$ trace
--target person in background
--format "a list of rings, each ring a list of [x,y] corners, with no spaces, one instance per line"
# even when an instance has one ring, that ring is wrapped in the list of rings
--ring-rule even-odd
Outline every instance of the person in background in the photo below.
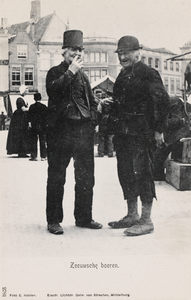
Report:
[[[28,106],[24,98],[27,92],[27,88],[25,85],[21,85],[19,89],[20,91],[20,95],[17,99],[16,102],[16,106],[17,108],[13,114],[11,118],[11,119],[7,140],[7,144],[6,148],[8,156],[9,155],[14,154],[18,154],[18,157],[22,158],[29,157],[27,154],[30,153],[30,144],[28,126]]]
[[[185,76],[185,79],[187,83],[187,87],[186,91],[189,92],[191,92],[191,86],[190,88],[191,84],[191,61],[190,61],[187,66],[185,70],[185,74],[184,72]]]
[[[110,107],[109,105],[105,105],[102,110],[100,114],[99,112],[98,119],[98,156],[100,157],[104,157],[105,153],[108,157],[113,157],[114,148],[113,145],[113,135],[108,133],[107,126],[110,109]],[[104,93],[97,93],[96,95],[99,100],[98,102],[98,104],[101,99],[107,98],[106,94]]]
[[[37,161],[37,152],[38,146],[37,148],[38,143],[38,139],[39,139],[40,151],[40,156],[42,161],[46,160],[47,155],[46,146],[46,113],[47,109],[46,105],[41,103],[42,98],[40,93],[35,93],[34,96],[35,103],[31,105],[30,104],[28,115],[30,133],[31,145],[31,156],[30,161]]]
[[[3,130],[5,130],[5,125],[6,115],[5,117],[4,112],[1,112],[0,117],[0,128],[1,132]]]
[[[127,203],[127,214],[121,220],[109,222],[108,225],[112,228],[127,228],[124,232],[126,236],[137,236],[150,233],[154,230],[154,226],[151,217],[153,198],[156,198],[155,186],[153,178],[153,153],[155,145],[159,146],[164,142],[163,133],[166,125],[169,107],[169,97],[165,90],[159,73],[139,60],[140,52],[141,47],[137,38],[132,36],[124,36],[118,40],[118,47],[116,51],[122,68],[115,82],[113,92],[113,102],[111,105],[111,111],[109,119],[110,129],[115,134],[114,139],[114,144],[117,160],[118,176],[123,192],[124,198]],[[138,195],[142,203],[141,218],[138,213]]]
[[[69,30],[64,32],[63,43],[63,54],[64,60],[61,64],[50,69],[47,74],[46,81],[46,88],[48,96],[47,127],[47,150],[48,166],[47,195],[46,199],[47,203],[46,212],[48,227],[48,231],[53,234],[63,234],[63,229],[60,224],[63,220],[63,209],[62,205],[64,192],[64,186],[66,179],[66,171],[71,159],[74,158],[75,180],[75,203],[74,208],[75,226],[93,229],[98,229],[102,228],[102,224],[95,222],[92,218],[93,192],[94,182],[94,131],[97,124],[97,104],[95,100],[87,77],[82,70],[83,63],[82,59],[83,53],[83,33],[79,30]]]
[[[171,152],[171,159],[177,161],[181,161],[182,158],[183,144],[180,140],[187,137],[191,137],[190,123],[191,121],[191,104],[186,102],[181,98],[177,96],[173,97],[170,97],[170,108],[168,120],[168,124],[164,132],[164,143],[159,147],[155,149],[154,156],[153,175],[155,181],[165,181],[165,161],[168,157]],[[185,108],[185,103],[186,105],[186,111]]]

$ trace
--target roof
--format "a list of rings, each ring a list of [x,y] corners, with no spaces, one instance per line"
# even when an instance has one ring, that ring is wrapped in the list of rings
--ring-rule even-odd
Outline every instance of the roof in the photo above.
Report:
[[[34,38],[33,42],[36,44],[39,43],[47,28],[54,14],[51,14],[40,18],[35,24],[35,29]],[[28,33],[31,38],[32,36],[30,25],[34,20],[32,19],[29,21],[17,24],[11,25],[8,29],[8,34],[12,35],[13,36],[17,34],[19,30],[20,31],[27,31],[27,29],[29,29]]]
[[[113,88],[115,81],[115,79],[108,75],[105,76],[98,80],[91,83],[91,88],[94,89],[95,87],[99,88],[105,92],[107,93],[108,92],[112,93],[113,92]]]
[[[171,51],[163,47],[164,48],[150,48],[142,44],[143,45],[141,45],[143,50],[151,51],[155,52],[168,54],[173,55],[174,55],[176,54]]]

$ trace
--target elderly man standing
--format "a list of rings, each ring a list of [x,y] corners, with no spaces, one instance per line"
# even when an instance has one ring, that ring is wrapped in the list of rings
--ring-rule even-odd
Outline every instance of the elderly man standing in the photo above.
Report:
[[[61,64],[50,69],[48,72],[46,80],[46,87],[49,98],[48,102],[47,127],[47,144],[48,166],[47,195],[47,219],[49,232],[55,234],[63,234],[63,229],[60,225],[63,219],[63,209],[62,205],[66,175],[66,170],[72,157],[74,158],[75,180],[75,203],[74,214],[76,226],[94,229],[99,229],[103,226],[92,219],[92,205],[94,181],[94,129],[97,124],[97,104],[92,93],[89,81],[81,69],[83,65],[82,57],[83,55],[83,33],[77,29],[64,32],[63,45],[63,54],[64,60]]]
[[[156,146],[160,146],[163,142],[163,134],[168,114],[169,102],[169,98],[166,92],[159,74],[156,70],[139,61],[139,51],[140,47],[139,42],[136,37],[130,36],[124,36],[119,40],[117,50],[119,61],[123,68],[117,78],[114,87],[113,93],[114,95],[110,120],[110,129],[115,133],[114,142],[116,153],[119,180],[124,194],[124,198],[127,202],[127,215],[119,221],[110,222],[108,225],[114,228],[128,228],[123,232],[128,236],[136,236],[150,233],[154,230],[154,226],[151,220],[151,213],[153,198],[156,198],[155,187],[152,172],[153,151]],[[139,195],[142,203],[141,219],[139,216],[137,199]]]

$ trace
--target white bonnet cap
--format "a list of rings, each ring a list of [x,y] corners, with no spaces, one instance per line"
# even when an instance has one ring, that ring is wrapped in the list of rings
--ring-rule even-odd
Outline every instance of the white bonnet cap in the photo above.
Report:
[[[25,92],[27,87],[23,84],[24,85],[21,85],[19,89],[20,91],[20,93],[21,95],[25,93],[23,92]]]

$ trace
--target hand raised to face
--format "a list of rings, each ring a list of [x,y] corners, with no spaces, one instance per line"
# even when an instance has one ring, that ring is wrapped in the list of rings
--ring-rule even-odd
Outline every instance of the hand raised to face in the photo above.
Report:
[[[83,66],[83,60],[82,60],[80,55],[75,55],[75,56],[72,61],[69,67],[69,70],[74,74],[76,74]]]

